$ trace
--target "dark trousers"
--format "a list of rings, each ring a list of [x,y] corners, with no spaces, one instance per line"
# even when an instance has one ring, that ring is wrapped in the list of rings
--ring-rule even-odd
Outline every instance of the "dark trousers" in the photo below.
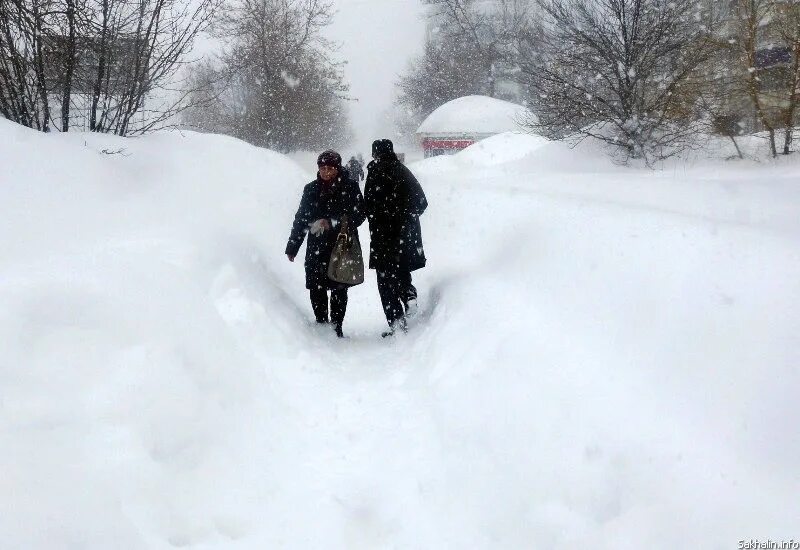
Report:
[[[387,270],[376,269],[378,288],[382,304],[387,321],[391,325],[397,320],[403,317],[409,301],[417,298],[417,291],[412,282],[411,272],[403,269],[398,266],[392,266]]]
[[[336,325],[341,326],[345,316],[348,299],[347,288],[335,290],[330,290],[330,321]],[[312,289],[310,293],[312,307],[317,322],[328,322],[328,291],[324,289]]]

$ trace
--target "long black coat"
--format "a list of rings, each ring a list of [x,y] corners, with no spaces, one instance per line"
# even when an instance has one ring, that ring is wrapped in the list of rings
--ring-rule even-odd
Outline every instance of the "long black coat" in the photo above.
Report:
[[[364,179],[364,174],[363,167],[362,163],[355,159],[351,159],[348,163],[347,168],[353,180],[360,181]]]
[[[428,203],[420,184],[408,168],[401,163],[394,154],[390,153],[375,161],[370,162],[365,187],[365,202],[371,237],[371,248],[369,262],[369,269],[399,269],[407,271],[413,271],[424,267],[426,263],[419,217],[426,210]]]
[[[329,290],[353,286],[332,281],[327,277],[328,263],[341,227],[340,221],[343,215],[347,215],[350,235],[359,243],[357,229],[365,220],[364,200],[358,183],[352,180],[346,170],[340,169],[340,175],[327,187],[319,177],[305,186],[286,248],[286,255],[296,256],[307,234],[308,238],[305,260],[306,288],[311,289],[323,288]],[[309,233],[309,225],[322,218],[328,219],[335,226],[317,236]]]

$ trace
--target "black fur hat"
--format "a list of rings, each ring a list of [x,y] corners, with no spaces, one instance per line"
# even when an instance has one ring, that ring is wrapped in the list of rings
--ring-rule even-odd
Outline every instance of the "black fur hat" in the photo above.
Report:
[[[379,157],[389,153],[393,153],[393,144],[391,140],[387,139],[380,139],[374,141],[372,145],[372,151],[373,157]]]
[[[337,168],[341,168],[342,159],[339,153],[335,151],[331,150],[327,150],[319,155],[317,162],[318,167],[324,166],[328,166]]]

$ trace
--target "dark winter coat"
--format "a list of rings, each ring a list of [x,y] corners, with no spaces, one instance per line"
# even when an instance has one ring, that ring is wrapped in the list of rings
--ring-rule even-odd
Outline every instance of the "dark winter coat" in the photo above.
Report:
[[[348,163],[347,168],[353,180],[357,182],[364,179],[364,173],[362,164],[356,159],[351,159]]]
[[[426,209],[428,204],[424,193],[419,183],[410,170],[399,161],[394,153],[388,153],[368,165],[368,172],[365,188],[365,202],[371,237],[371,248],[369,262],[369,269],[387,269],[395,267],[405,271],[413,271],[424,267],[426,263],[419,217]]]
[[[363,197],[358,183],[352,180],[346,170],[340,168],[340,175],[329,186],[325,186],[319,177],[305,186],[286,248],[286,255],[296,256],[307,234],[308,238],[305,260],[306,288],[311,289],[321,288],[331,290],[351,286],[332,281],[327,277],[328,263],[341,227],[340,221],[343,215],[347,215],[350,235],[357,238],[358,234],[357,228],[365,221]],[[309,225],[322,218],[329,220],[334,227],[317,236],[309,233]]]

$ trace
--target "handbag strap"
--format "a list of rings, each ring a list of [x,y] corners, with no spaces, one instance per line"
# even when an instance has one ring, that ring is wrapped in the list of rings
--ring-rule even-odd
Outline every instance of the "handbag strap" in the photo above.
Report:
[[[341,228],[339,234],[337,238],[344,236],[348,240],[350,240],[348,222],[347,215],[343,215],[341,221]]]

